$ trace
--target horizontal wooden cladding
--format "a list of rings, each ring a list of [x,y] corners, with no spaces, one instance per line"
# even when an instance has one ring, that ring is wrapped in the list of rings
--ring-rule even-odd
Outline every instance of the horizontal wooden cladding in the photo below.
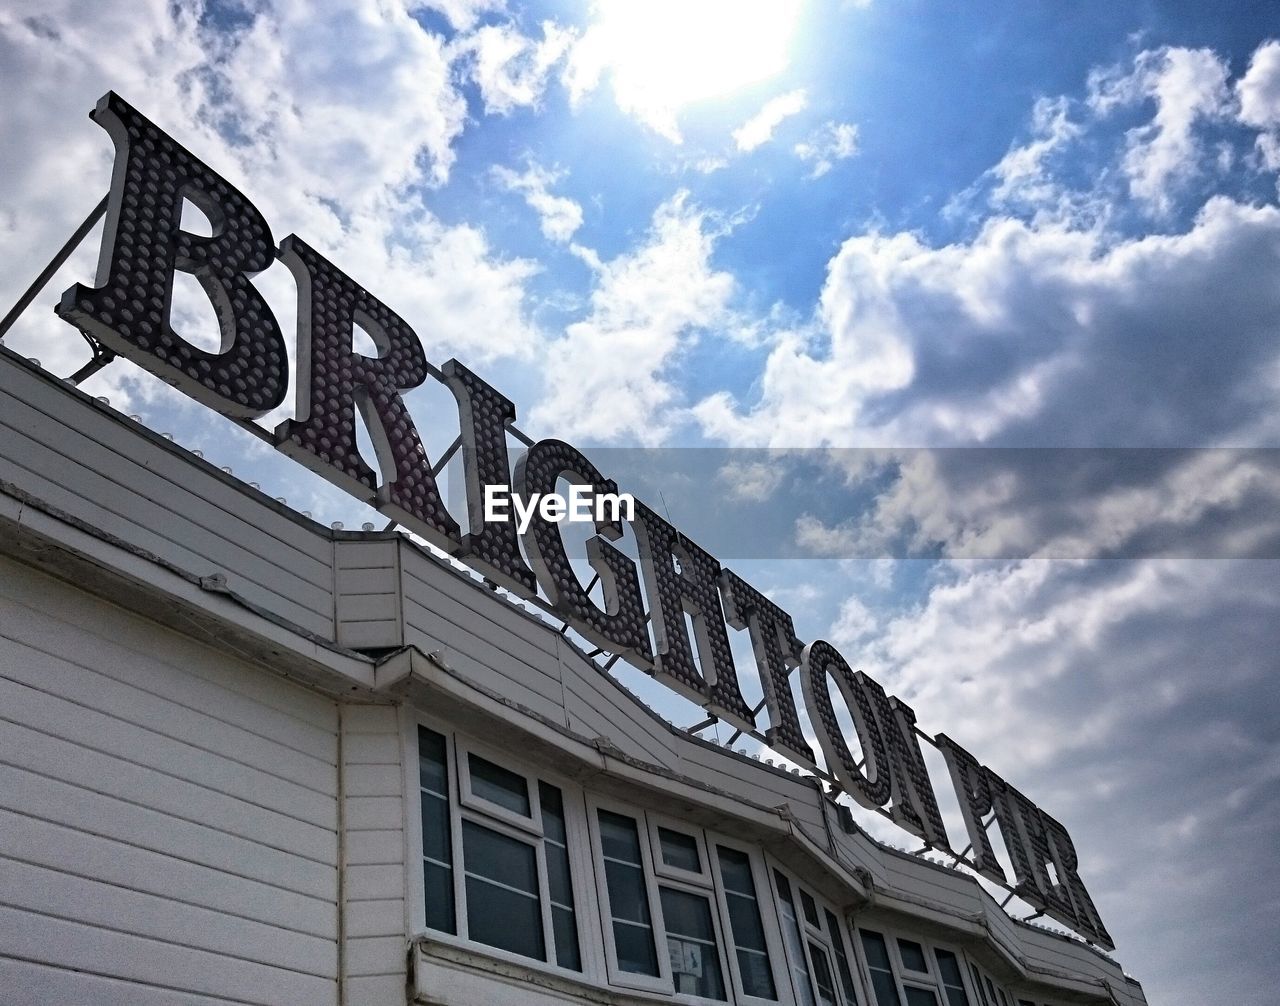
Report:
[[[190,639],[109,604],[94,601],[65,584],[18,563],[0,557],[0,623],[5,637],[64,661],[73,679],[89,672],[127,686],[132,702],[145,693],[172,703],[171,709],[193,710],[306,757],[296,762],[280,753],[281,768],[288,772],[295,763],[304,783],[318,765],[323,778],[331,780],[335,767],[336,712],[332,703],[301,688],[284,684],[255,666],[230,659]],[[68,652],[68,642],[79,638],[82,644],[77,652]],[[101,680],[92,686],[96,695],[102,686]]]
[[[39,990],[31,1002],[153,1002],[336,1003],[338,991],[338,709],[332,701],[261,669],[213,651],[22,566],[0,560],[0,957],[0,986]]]
[[[0,354],[0,479],[11,481],[46,502],[195,576],[225,572],[231,590],[307,630],[333,638],[332,544],[327,535],[300,522],[226,480],[180,449],[166,446],[48,378]]]
[[[343,819],[343,971],[348,1001],[376,1006],[403,1001],[406,981],[407,952],[405,815],[403,750],[399,711],[395,706],[346,704],[341,707]]]

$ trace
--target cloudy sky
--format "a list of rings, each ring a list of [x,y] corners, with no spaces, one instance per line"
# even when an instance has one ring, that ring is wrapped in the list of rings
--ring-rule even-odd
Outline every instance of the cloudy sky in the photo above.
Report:
[[[0,304],[7,306],[107,188],[111,144],[86,113],[113,88],[250,195],[280,237],[296,231],[412,322],[436,364],[456,355],[517,402],[524,430],[597,446],[598,464],[651,502],[658,486],[673,517],[792,611],[802,638],[825,637],[917,709],[922,727],[954,736],[1069,826],[1119,958],[1158,1003],[1275,1003],[1280,939],[1280,618],[1280,467],[1267,449],[1280,444],[1280,12],[1272,3],[934,3],[927,0],[559,0],[381,0],[378,4],[11,0],[0,11]],[[119,362],[88,387],[318,518],[357,526],[369,514],[209,413]],[[80,364],[84,344],[48,310],[61,289],[92,274],[92,239],[5,343],[65,374]],[[453,438],[451,399],[437,387],[410,398],[430,446]],[[194,342],[214,340],[208,307],[180,283],[174,322]],[[258,280],[288,330],[293,317],[291,279],[276,265]]]

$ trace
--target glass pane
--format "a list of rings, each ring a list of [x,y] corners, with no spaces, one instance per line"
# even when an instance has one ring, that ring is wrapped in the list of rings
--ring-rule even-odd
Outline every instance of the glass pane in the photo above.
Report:
[[[553,933],[556,961],[560,966],[577,971],[581,971],[581,961],[567,843],[567,831],[564,819],[562,792],[556,787],[544,782],[539,782],[539,793],[544,829],[544,848],[548,880],[549,894],[552,904]]]
[[[708,899],[706,897],[664,887],[660,889],[660,894],[666,931],[696,940],[715,943],[715,936]]]
[[[553,907],[552,912],[553,929],[557,964],[564,968],[575,971],[582,971],[575,913],[571,910],[559,907]]]
[[[935,948],[935,953],[945,990],[948,1006],[970,1006],[969,1000],[963,985],[961,971],[958,959],[955,954],[950,951]]]
[[[424,865],[424,895],[427,927],[452,934],[456,934],[456,928],[452,870],[427,862]]]
[[[530,799],[527,780],[522,776],[474,754],[469,754],[468,760],[472,794],[524,817],[531,817]]]
[[[750,949],[762,953],[766,952],[765,937],[756,899],[730,893],[725,896],[735,945],[740,948]]]
[[[655,976],[660,975],[651,928],[614,920],[613,928],[618,966],[621,971],[625,972]]]
[[[891,971],[891,966],[884,938],[880,933],[868,930],[861,930],[861,937],[869,968]]]
[[[828,931],[831,937],[841,984],[847,1001],[853,1006],[858,1002],[852,973],[845,950],[844,937],[837,919],[833,913],[828,910],[824,909],[824,913]]]
[[[739,948],[736,955],[744,994],[770,1000],[777,1000],[777,995],[769,959],[767,954]]]
[[[425,857],[447,867],[452,864],[451,827],[448,802],[425,791],[421,795],[421,808],[423,851]]]
[[[900,1006],[900,1001],[893,975],[889,972],[877,970],[870,971],[872,985],[875,995],[877,1006]]]
[[[512,838],[471,821],[463,821],[463,838],[464,865],[466,872],[506,886],[537,899],[539,893],[535,849],[525,842]]]
[[[466,904],[469,939],[540,960],[546,960],[535,849],[530,845],[470,821],[464,821],[462,829],[464,863],[466,878]]]
[[[783,933],[795,986],[802,1006],[816,1006],[812,982],[806,961],[799,922],[792,896],[789,881],[780,873],[775,870],[774,875],[779,894],[783,926]]]
[[[538,898],[499,886],[468,874],[466,881],[468,935],[471,940],[528,957],[545,960],[541,910]]]
[[[829,960],[824,950],[811,941],[809,947],[813,968],[814,981],[821,1006],[836,1006],[836,997],[833,978]]]
[[[800,893],[800,899],[805,918],[808,923],[816,928],[820,928],[819,918],[817,908],[813,898],[805,891],[801,888]]]
[[[977,998],[981,1000],[982,1006],[994,1006],[994,1004],[989,1004],[986,997],[986,993],[983,987],[982,980],[976,966],[971,963],[970,968],[971,975],[974,986],[977,993]]]
[[[448,795],[446,742],[443,736],[424,727],[418,727],[420,775],[420,788],[446,799]]]
[[[709,900],[705,897],[664,887],[659,889],[667,935],[667,945],[675,991],[719,1000],[726,999]]]
[[[567,852],[564,847],[547,841],[546,852],[549,892],[552,901],[566,907],[573,907],[572,883]]]
[[[898,945],[904,968],[908,970],[927,974],[929,970],[923,947],[919,943],[899,938]]]
[[[932,991],[916,987],[906,986],[905,989],[907,1002],[908,1006],[938,1006],[936,994]]]
[[[717,846],[718,856],[722,880],[726,891],[747,895],[753,899],[757,896],[748,855],[738,850]]]
[[[657,976],[659,970],[647,894],[646,879],[641,863],[638,826],[635,819],[600,809],[597,816],[605,860],[605,874],[618,968],[622,971]]]
[[[562,845],[567,845],[567,837],[562,793],[559,788],[544,782],[539,782],[539,794],[542,811],[544,834],[546,838]]]
[[[749,857],[740,851],[718,846],[717,853],[722,882],[725,888],[732,937],[744,994],[774,1000],[777,996],[767,952],[764,932]]]
[[[423,842],[425,922],[428,928],[456,934],[456,919],[453,883],[450,809],[448,802],[448,775],[446,741],[444,736],[420,726],[418,730],[421,796],[421,818]]]
[[[884,937],[880,933],[861,929],[860,934],[866,957],[877,1006],[901,1006],[900,1000],[891,967]]]
[[[644,875],[642,869],[607,860],[605,864],[606,882],[610,905],[610,912],[613,918],[625,920],[648,926],[651,922]]]
[[[697,840],[688,835],[659,827],[658,832],[663,862],[669,866],[700,874],[702,868]]]
[[[598,815],[603,853],[605,857],[637,865],[642,864],[636,820],[631,818],[600,809]]]

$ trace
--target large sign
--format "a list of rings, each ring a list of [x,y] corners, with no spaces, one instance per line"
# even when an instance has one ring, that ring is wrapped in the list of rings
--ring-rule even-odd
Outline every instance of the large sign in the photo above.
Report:
[[[527,502],[551,495],[562,478],[599,501],[616,500],[617,486],[574,446],[554,439],[534,443],[512,468],[506,442],[517,413],[512,403],[455,359],[434,368],[409,323],[296,235],[276,243],[267,222],[246,197],[113,92],[91,114],[115,142],[116,154],[96,286],[73,285],[55,309],[70,324],[211,408],[241,420],[258,418],[282,404],[290,378],[286,345],[279,324],[251,280],[279,258],[297,281],[296,417],[276,427],[277,448],[518,596],[539,602],[601,650],[615,654],[796,763],[822,775],[864,807],[884,812],[905,830],[1007,888],[1040,911],[1108,950],[1114,946],[1079,875],[1076,851],[1064,826],[944,734],[931,739],[918,730],[913,709],[851,666],[830,642],[798,640],[791,616],[639,500],[629,512],[603,506],[591,508],[595,530],[584,555],[603,586],[603,605],[582,588],[554,513]],[[445,383],[457,402],[469,516],[466,534],[447,508],[404,394],[432,377]],[[215,307],[222,339],[220,352],[207,353],[181,337],[169,324],[175,271],[193,274]],[[947,833],[919,741],[932,741],[945,759],[966,824],[968,847],[957,853]],[[748,632],[769,718],[764,731],[742,693],[730,648],[729,629]],[[807,711],[826,765],[823,773],[802,729],[789,680],[798,668]],[[199,207],[213,224],[211,237],[189,233],[180,226],[184,198]],[[375,446],[379,471],[364,462],[357,446],[357,408]],[[639,542],[638,564],[613,544],[624,532],[624,519]],[[988,828],[995,823],[1015,874],[1011,880],[996,857]],[[356,325],[372,336],[380,355],[372,359],[352,347]],[[842,729],[832,697],[832,683],[852,714],[854,737]],[[494,501],[494,488],[522,501],[518,521]]]

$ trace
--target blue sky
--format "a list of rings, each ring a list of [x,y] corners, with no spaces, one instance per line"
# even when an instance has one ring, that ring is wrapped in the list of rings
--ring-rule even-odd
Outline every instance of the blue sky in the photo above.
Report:
[[[916,708],[924,728],[956,737],[1068,825],[1121,961],[1143,981],[1152,1002],[1272,1003],[1278,979],[1280,743],[1276,546],[1280,477],[1270,451],[1280,441],[1280,10],[1268,3],[935,3],[918,0],[603,3],[448,0],[368,3],[42,2],[0,10],[0,246],[7,256],[0,296],[7,305],[107,188],[111,146],[85,113],[113,88],[247,192],[280,237],[295,231],[394,307],[417,329],[434,363],[455,355],[517,402],[523,429],[595,446],[599,467],[662,489],[674,518],[726,539],[721,557],[792,610],[803,638],[825,637]],[[200,408],[122,362],[95,378],[91,390],[320,519],[356,526],[373,515]],[[81,341],[47,309],[61,289],[92,274],[92,239],[5,343],[65,374],[80,363]],[[410,402],[435,450],[453,438],[451,401],[444,389],[422,389]],[[214,337],[201,295],[178,285],[174,322],[193,342]],[[294,288],[276,266],[257,281],[289,331]],[[638,678],[632,684],[656,704],[669,701]],[[614,448],[656,448],[641,463]]]

